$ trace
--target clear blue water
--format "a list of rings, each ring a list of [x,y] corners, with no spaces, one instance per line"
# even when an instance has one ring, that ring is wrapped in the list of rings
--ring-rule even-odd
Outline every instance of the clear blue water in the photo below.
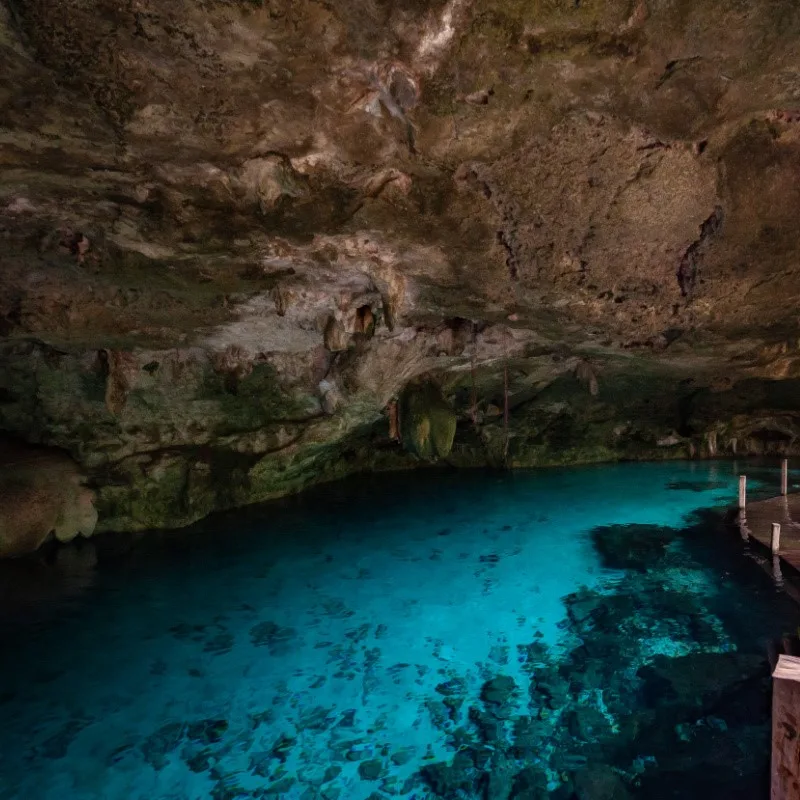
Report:
[[[329,485],[292,499],[212,519],[188,531],[125,541],[112,537],[58,552],[46,561],[2,566],[0,697],[0,798],[112,800],[287,798],[357,800],[384,798],[578,798],[582,800],[766,797],[769,739],[767,641],[798,628],[799,612],[712,511],[734,502],[739,465],[724,462],[619,465],[529,472],[384,475]],[[777,471],[748,468],[750,496],[773,494]]]

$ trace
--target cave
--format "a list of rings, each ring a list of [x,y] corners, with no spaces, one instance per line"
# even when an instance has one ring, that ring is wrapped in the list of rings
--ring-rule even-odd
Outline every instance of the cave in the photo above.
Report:
[[[790,580],[730,534],[740,475],[747,473],[755,503],[776,495],[778,461],[800,457],[800,323],[796,314],[800,241],[800,115],[791,76],[799,72],[800,7],[795,0],[356,0],[334,4],[315,0],[0,0],[0,585],[0,635],[10,648],[0,663],[2,797],[292,799],[597,800],[768,796],[770,645],[799,629]]]

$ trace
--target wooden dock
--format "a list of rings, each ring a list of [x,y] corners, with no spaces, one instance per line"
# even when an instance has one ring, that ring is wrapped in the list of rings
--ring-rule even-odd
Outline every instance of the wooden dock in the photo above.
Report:
[[[785,637],[781,643],[773,643],[770,650],[773,683],[770,800],[800,800],[800,661],[793,637]],[[776,583],[800,603],[797,579],[785,580],[781,570],[781,565],[787,565],[800,574],[800,493],[788,494],[788,462],[785,458],[781,463],[780,495],[769,499],[750,503],[746,501],[747,487],[747,476],[740,475],[737,524],[743,540],[760,544],[771,556],[773,576]],[[764,560],[763,566],[768,567],[768,562]]]
[[[768,549],[772,549],[772,540],[773,524],[780,524],[780,535],[777,555],[790,566],[800,571],[800,494],[788,494],[761,501],[747,503],[744,509],[739,512],[738,525],[743,537],[757,541]]]

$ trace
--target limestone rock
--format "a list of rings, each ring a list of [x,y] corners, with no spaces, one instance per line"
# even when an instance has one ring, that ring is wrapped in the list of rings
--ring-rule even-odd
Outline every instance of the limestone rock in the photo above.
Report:
[[[62,542],[70,541],[79,535],[92,536],[97,522],[97,512],[94,506],[94,493],[82,484],[83,477],[75,463],[66,454],[56,451],[2,442],[2,456],[0,460],[0,556],[20,556],[34,551],[52,536]]]
[[[108,410],[113,414],[117,415],[121,413],[125,405],[128,394],[135,385],[138,376],[139,366],[136,357],[131,353],[109,350],[101,351],[101,357],[104,362],[106,371],[106,380],[105,399]]]
[[[347,349],[350,341],[350,337],[341,322],[334,317],[331,317],[326,325],[324,333],[324,340],[326,348],[332,352],[340,352]]]

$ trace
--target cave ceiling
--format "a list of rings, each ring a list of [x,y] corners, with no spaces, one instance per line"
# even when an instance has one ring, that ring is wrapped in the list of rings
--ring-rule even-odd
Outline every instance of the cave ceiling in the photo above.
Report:
[[[407,383],[432,374],[453,397],[470,373],[489,404],[510,367],[512,393],[521,404],[568,372],[581,377],[593,394],[616,375],[629,392],[632,380],[718,391],[751,381],[798,378],[797,306],[800,290],[800,6],[793,0],[124,0],[1,0],[0,5],[0,309],[0,428],[23,439],[65,448],[90,470],[189,446],[262,454],[339,440],[376,421]],[[273,403],[223,426],[218,395],[209,402],[207,373],[223,374],[228,389],[266,371],[288,404]]]

